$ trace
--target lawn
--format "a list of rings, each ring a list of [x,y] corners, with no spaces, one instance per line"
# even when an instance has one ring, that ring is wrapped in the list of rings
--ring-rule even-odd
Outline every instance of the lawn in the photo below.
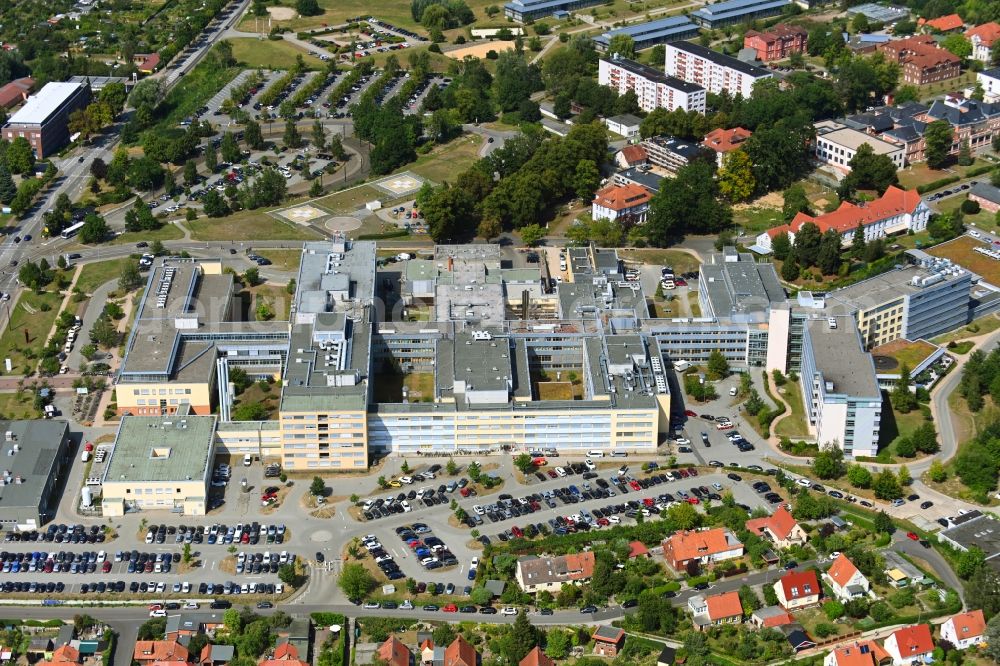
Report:
[[[261,403],[268,411],[267,419],[272,419],[277,417],[280,394],[280,389],[276,386],[272,386],[268,392],[263,391],[258,383],[254,383],[249,387],[235,399],[233,407],[234,411],[238,405],[243,404]]]
[[[701,263],[692,255],[682,251],[665,249],[619,249],[619,254],[627,261],[663,266],[671,266],[676,273],[683,273],[697,271]]]
[[[900,339],[872,349],[872,355],[886,356],[895,359],[900,366],[906,365],[908,369],[912,371],[935,351],[935,346],[926,341],[920,340],[912,342],[904,339]]]
[[[570,382],[538,382],[536,385],[538,399],[543,401],[566,400],[574,400],[574,395],[573,384]]]
[[[699,299],[697,291],[690,290],[688,294],[689,304],[692,317],[701,317],[701,312]]]
[[[403,402],[403,388],[407,390],[407,401],[412,402],[433,402],[434,396],[434,373],[423,372],[403,373],[387,370],[378,374],[379,380],[375,386],[375,394],[377,402],[396,403]]]
[[[184,235],[183,231],[178,224],[174,224],[166,223],[158,229],[153,231],[125,232],[116,237],[108,243],[111,245],[132,244],[142,241],[149,243],[155,240],[164,241],[182,239]],[[137,248],[137,252],[146,251]]]
[[[780,387],[785,392],[780,394],[791,408],[791,413],[780,418],[774,428],[775,435],[793,438],[804,438],[810,436],[808,428],[800,386],[798,382],[787,381],[784,386]]]
[[[76,287],[89,296],[102,285],[111,280],[117,280],[125,266],[136,261],[128,257],[86,264],[81,267]]]
[[[321,238],[317,233],[303,226],[279,220],[261,211],[242,211],[223,218],[199,218],[198,220],[185,222],[194,240],[213,241],[220,241],[237,239],[251,243],[255,240],[315,240]]]
[[[930,169],[925,163],[919,163],[898,171],[899,184],[906,189],[913,189],[919,186],[952,176],[958,176],[963,177],[968,170],[980,167],[991,163],[977,157],[972,165],[966,166],[953,165],[939,170]]]
[[[343,190],[316,200],[312,202],[321,206],[335,213],[344,214],[353,212],[363,207],[368,202],[380,199],[385,196],[381,191],[369,185],[362,185]]]
[[[300,250],[274,250],[259,251],[258,254],[270,260],[274,269],[280,271],[297,273],[300,265],[302,253]]]
[[[1000,281],[1000,261],[991,258],[972,250],[977,247],[987,248],[987,245],[968,236],[962,236],[953,240],[933,247],[926,251],[931,255],[946,258],[963,267],[983,277],[985,281],[996,284]]]
[[[926,421],[922,411],[918,408],[907,413],[903,413],[893,409],[888,401],[884,401],[879,435],[878,458],[879,462],[889,463],[901,461],[896,452],[895,448],[900,439],[909,435]]]
[[[210,55],[182,78],[179,82],[168,94],[157,110],[158,118],[156,129],[176,128],[181,120],[192,114],[218,92],[238,74],[241,68],[237,67],[220,68]]]
[[[271,308],[274,314],[271,320],[288,321],[290,316],[290,310],[293,296],[287,292],[285,285],[264,283],[248,289],[252,299],[250,317],[256,318],[256,309],[262,301],[267,303]]]
[[[995,214],[981,209],[977,214],[964,214],[964,221],[966,225],[971,225],[990,230],[993,230],[996,226],[996,218]],[[967,196],[952,196],[937,203],[936,208],[942,213],[949,213],[959,208],[968,198]]]
[[[243,66],[254,69],[258,68],[282,70],[287,70],[292,68],[296,62],[297,56],[301,55],[307,67],[314,69],[321,68],[325,64],[319,59],[286,40],[262,40],[254,38],[237,38],[227,40],[232,46],[234,58]]]
[[[25,351],[30,350],[36,358],[40,355],[57,315],[62,299],[60,294],[47,291],[40,294],[30,291],[24,291],[14,307],[11,301],[7,301],[0,316],[6,315],[9,306],[10,323],[0,338],[0,359],[11,358],[13,370],[11,374],[24,374],[34,370],[37,364],[37,360],[25,357]]]
[[[749,236],[755,236],[764,231],[773,227],[781,225],[785,221],[781,210],[777,209],[762,207],[752,207],[737,211],[734,211],[734,223],[742,228],[744,233]]]
[[[1000,328],[1000,317],[995,312],[975,320],[965,327],[950,332],[933,339],[934,344],[945,345],[951,342],[987,334],[992,332]]]
[[[482,140],[478,135],[463,135],[441,146],[437,147],[427,154],[419,156],[416,162],[406,166],[402,171],[411,171],[436,183],[447,181],[452,181],[462,172],[468,169],[479,157],[478,153]]]
[[[34,408],[33,397],[29,391],[23,391],[19,401],[17,393],[0,393],[0,418],[7,419],[36,419],[41,417],[41,413]]]

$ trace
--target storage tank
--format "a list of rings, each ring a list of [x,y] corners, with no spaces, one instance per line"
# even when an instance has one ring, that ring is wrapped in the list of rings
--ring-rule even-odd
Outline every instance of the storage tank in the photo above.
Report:
[[[81,503],[82,507],[87,508],[92,507],[93,497],[92,491],[90,487],[84,486],[81,490]]]

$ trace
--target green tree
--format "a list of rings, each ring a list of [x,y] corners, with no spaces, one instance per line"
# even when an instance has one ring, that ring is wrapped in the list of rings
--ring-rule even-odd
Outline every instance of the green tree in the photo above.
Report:
[[[728,362],[723,354],[718,350],[712,350],[709,355],[707,363],[707,369],[713,378],[720,379],[728,376],[730,371]]]
[[[844,475],[845,469],[843,458],[843,450],[836,446],[832,446],[824,449],[817,453],[813,460],[812,471],[818,478],[826,480],[839,478]]]
[[[192,185],[198,181],[198,175],[197,166],[194,160],[190,159],[185,162],[183,172],[183,176],[185,184]]]
[[[204,157],[206,168],[210,173],[214,173],[218,167],[218,157],[216,149],[213,143],[210,140],[206,145],[204,151]]]
[[[323,14],[323,10],[318,4],[317,0],[296,0],[296,10],[300,16],[317,16]]]
[[[568,633],[559,629],[552,629],[546,633],[545,650],[545,654],[554,659],[563,659],[567,657],[572,646],[570,637]],[[997,623],[997,642],[1000,643],[1000,623]]]
[[[840,258],[842,242],[841,233],[831,228],[822,234],[816,264],[819,269],[826,275],[831,275],[837,273],[840,265]]]
[[[244,140],[249,148],[256,150],[262,150],[265,146],[260,125],[257,121],[251,119],[246,121],[244,131]]]
[[[784,262],[781,269],[781,278],[787,282],[792,282],[798,279],[800,275],[800,267],[793,252]]]
[[[260,283],[260,277],[258,268],[254,267],[250,267],[244,272],[243,277],[248,286],[255,286]]]
[[[879,511],[875,516],[873,523],[874,528],[877,533],[886,534],[892,534],[895,530],[895,526],[890,516],[884,511]]]
[[[787,232],[781,232],[771,239],[771,248],[775,259],[782,261],[786,260],[789,256],[792,250],[792,245],[789,236]]]
[[[270,414],[267,408],[261,403],[251,402],[253,403],[242,403],[236,406],[231,415],[233,421],[260,421],[267,420]]]
[[[976,569],[965,585],[965,599],[967,607],[982,609],[986,617],[992,618],[991,625],[995,626],[999,621],[995,618],[1000,617],[1000,572],[989,566],[983,566]]]
[[[299,148],[302,144],[302,139],[293,120],[286,120],[283,138],[283,142],[286,148]]]
[[[928,167],[932,169],[941,169],[947,164],[953,140],[953,130],[951,124],[946,120],[936,120],[927,125],[924,132],[925,146],[925,155]]]
[[[240,150],[239,144],[235,136],[230,132],[224,132],[220,146],[220,153],[223,161],[234,164],[240,162],[242,157]]]
[[[13,180],[10,170],[4,165],[0,163],[0,203],[7,205],[11,203],[18,190]]]
[[[667,520],[672,529],[677,530],[687,530],[692,529],[700,525],[702,520],[701,515],[695,510],[693,506],[687,503],[678,503],[670,506],[667,510]]]
[[[943,48],[959,58],[965,59],[971,56],[972,52],[972,45],[969,39],[960,33],[952,33],[945,37],[941,44]]]
[[[719,190],[721,195],[732,203],[736,203],[748,200],[756,190],[756,183],[753,172],[753,165],[745,150],[736,150],[726,154],[718,174]]]
[[[634,60],[636,56],[635,41],[630,35],[618,33],[612,36],[609,42],[607,53],[614,55],[615,53],[622,58]]]
[[[287,585],[296,586],[298,579],[298,575],[293,564],[287,563],[279,567],[278,576],[280,581]]]
[[[665,180],[661,188],[653,198],[650,207],[650,216],[645,226],[650,243],[657,247],[665,246],[685,233],[717,233],[730,226],[732,219],[732,210],[720,200],[719,186],[714,177],[714,166],[706,161],[696,161],[681,168],[674,179]]]
[[[129,292],[141,286],[144,281],[136,263],[132,262],[128,262],[123,266],[119,276],[118,287],[124,292]]]
[[[523,474],[527,474],[535,470],[535,466],[533,462],[533,458],[527,453],[523,453],[514,458],[514,464]]]
[[[932,461],[928,471],[928,475],[931,481],[938,483],[944,482],[947,478],[947,472],[943,464],[938,460],[936,459]]]
[[[521,237],[523,242],[530,247],[536,247],[545,236],[547,230],[536,223],[532,223],[525,226],[521,227],[520,231]]]
[[[1000,615],[994,615],[987,624],[985,636],[986,647],[979,648],[984,656],[992,660],[996,663],[1000,663]]]
[[[897,471],[897,478],[900,486],[907,486],[911,484],[913,480],[910,474],[906,465],[901,465]]]
[[[593,160],[583,159],[577,163],[576,170],[573,181],[576,195],[585,202],[591,201],[600,183],[601,176],[597,165]]]
[[[312,128],[312,142],[319,152],[325,150],[327,143],[327,134],[322,122],[318,119],[316,119]]]
[[[358,563],[346,563],[342,567],[338,582],[341,589],[350,600],[356,602],[362,600],[374,589],[376,582],[371,575],[363,565]]]
[[[230,208],[223,196],[213,189],[206,191],[202,201],[203,210],[208,217],[223,217],[231,212]]]
[[[859,259],[864,256],[866,245],[866,241],[864,232],[864,228],[862,224],[858,224],[852,237],[851,250],[852,256]]]
[[[310,493],[314,496],[319,497],[325,495],[327,487],[323,479],[319,476],[315,476],[310,485]]]
[[[955,568],[956,572],[960,578],[968,580],[981,568],[985,566],[986,559],[985,554],[978,546],[971,546],[965,551],[960,553]]]
[[[911,382],[911,378],[909,366],[904,362],[900,369],[900,376],[890,394],[890,401],[894,409],[902,413],[907,413],[918,406],[917,398],[910,388]]]
[[[972,154],[970,145],[967,138],[960,143],[957,161],[958,165],[963,166],[969,166],[973,164],[974,158]]]
[[[29,174],[35,165],[35,156],[31,146],[25,137],[17,137],[6,147],[6,166],[13,174]]]
[[[874,480],[873,489],[876,497],[880,499],[887,500],[898,499],[902,497],[903,492],[897,477],[891,470],[882,470]]]
[[[783,203],[782,214],[784,219],[790,223],[799,212],[811,214],[811,207],[803,185],[800,183],[795,183],[783,191]]]
[[[103,217],[93,213],[87,215],[84,221],[84,225],[79,232],[80,241],[85,244],[99,243],[110,236],[110,229]]]
[[[817,264],[822,243],[822,236],[817,225],[812,222],[806,222],[799,229],[795,236],[794,245],[795,255],[797,260],[803,267],[808,268]]]
[[[857,150],[855,155],[849,162],[850,172],[847,177],[843,180],[838,193],[842,199],[852,198],[856,189],[870,189],[882,193],[891,185],[898,184],[897,166],[887,154],[875,154],[871,144],[863,143]]]

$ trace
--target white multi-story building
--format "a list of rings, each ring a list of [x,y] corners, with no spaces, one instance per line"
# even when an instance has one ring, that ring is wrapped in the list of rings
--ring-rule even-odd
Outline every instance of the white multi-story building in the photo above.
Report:
[[[962,650],[985,643],[986,621],[982,610],[974,610],[953,615],[940,626],[941,638],[949,642],[957,649]]]
[[[882,400],[871,357],[862,350],[861,340],[852,318],[842,317],[823,317],[806,321],[803,327],[801,384],[808,420],[820,446],[836,446],[842,449],[847,458],[862,456],[873,457],[877,454]]]
[[[665,74],[657,69],[623,58],[614,56],[599,61],[598,82],[613,89],[620,95],[630,90],[637,95],[640,108],[647,112],[660,108],[671,110],[680,108],[686,111],[696,111],[704,114],[706,107],[706,91],[704,87]]]
[[[993,103],[1000,101],[1000,67],[996,67],[988,70],[982,71],[977,73],[977,81],[982,88],[984,93],[984,102]]]
[[[745,99],[751,96],[754,85],[760,80],[773,78],[773,74],[767,70],[690,42],[673,42],[665,45],[665,71],[667,75],[704,87],[709,92],[715,94],[727,92],[734,96],[740,93]]]
[[[854,129],[835,121],[828,120],[815,123],[816,137],[813,153],[817,161],[830,165],[845,173],[851,172],[849,164],[861,146],[868,144],[876,155],[887,155],[898,168],[905,167],[905,146],[888,142],[861,131]]]

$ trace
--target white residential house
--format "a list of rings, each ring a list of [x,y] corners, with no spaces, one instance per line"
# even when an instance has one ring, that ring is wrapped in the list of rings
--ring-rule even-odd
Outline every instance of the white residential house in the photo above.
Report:
[[[941,638],[961,650],[980,645],[985,643],[986,621],[982,610],[974,610],[952,616],[940,626]]]
[[[884,642],[884,647],[886,651],[892,658],[894,666],[915,666],[929,663],[932,659],[934,647],[933,639],[929,625],[920,624],[901,628],[893,632]]]
[[[845,554],[840,554],[834,561],[831,567],[823,575],[824,580],[828,583],[835,597],[844,602],[867,596],[870,589],[870,583]]]

